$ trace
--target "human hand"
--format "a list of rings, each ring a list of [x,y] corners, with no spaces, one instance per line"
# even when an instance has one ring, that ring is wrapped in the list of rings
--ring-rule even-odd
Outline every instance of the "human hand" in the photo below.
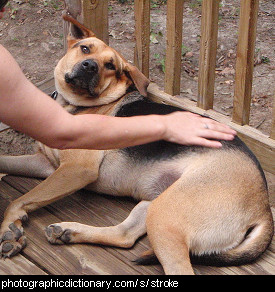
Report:
[[[188,112],[178,112],[174,112],[174,113],[162,116],[164,120],[165,128],[164,136],[164,140],[171,142],[187,145],[196,145],[215,148],[219,148],[223,145],[218,141],[214,140],[233,140],[236,132],[228,126],[215,121],[211,119],[199,116],[199,115]]]

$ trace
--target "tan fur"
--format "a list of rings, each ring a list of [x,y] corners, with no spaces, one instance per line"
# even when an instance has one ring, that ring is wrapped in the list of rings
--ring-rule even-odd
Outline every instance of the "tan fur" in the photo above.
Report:
[[[41,184],[10,204],[5,213],[0,234],[0,253],[7,257],[14,255],[25,246],[25,238],[22,233],[22,221],[26,219],[27,213],[51,203],[80,189],[84,188],[113,195],[130,196],[141,201],[132,211],[127,219],[118,225],[110,227],[95,227],[73,222],[65,222],[49,225],[46,230],[46,235],[49,241],[56,244],[86,242],[130,248],[139,237],[147,232],[153,249],[145,257],[155,253],[167,274],[194,274],[188,254],[202,255],[217,254],[229,263],[247,254],[251,259],[266,250],[273,233],[273,223],[266,190],[263,180],[255,164],[240,152],[234,150],[207,152],[195,156],[191,153],[177,156],[177,159],[156,161],[150,165],[131,161],[119,150],[102,151],[88,150],[59,150],[49,148],[39,143],[39,152],[31,157],[0,157],[0,172],[46,178]],[[61,97],[59,101],[68,110],[72,112],[80,106],[91,107],[84,110],[80,114],[91,113],[114,115],[123,103],[127,89],[134,83],[137,89],[145,95],[149,81],[139,70],[127,62],[114,50],[96,38],[94,34],[69,16],[64,17],[83,30],[84,39],[76,39],[70,36],[68,40],[69,51],[60,61],[55,70],[56,86]],[[80,44],[90,48],[89,58],[97,61],[100,79],[96,91],[99,97],[92,97],[84,90],[76,90],[64,81],[64,75],[71,72],[76,64],[88,57],[79,50]],[[103,65],[109,61],[113,62],[118,72],[107,70]],[[12,230],[14,238],[9,238]],[[248,236],[247,231],[253,229]]]
[[[228,155],[222,154],[200,156],[190,164],[181,178],[152,202],[147,215],[147,232],[154,251],[169,274],[181,274],[185,268],[185,273],[192,273],[190,265],[184,268],[181,255],[184,248],[194,254],[217,253],[233,250],[244,240],[246,231],[252,226],[264,224],[268,221],[269,228],[266,229],[266,233],[262,234],[263,240],[267,235],[269,239],[272,232],[272,219],[269,209],[269,203],[258,173],[255,173],[253,165],[239,154],[232,155],[229,151]],[[229,168],[225,169],[221,168],[221,160],[230,161]],[[233,180],[225,179],[225,174]],[[165,233],[165,237],[160,234],[160,230]],[[255,184],[251,184],[253,180]]]

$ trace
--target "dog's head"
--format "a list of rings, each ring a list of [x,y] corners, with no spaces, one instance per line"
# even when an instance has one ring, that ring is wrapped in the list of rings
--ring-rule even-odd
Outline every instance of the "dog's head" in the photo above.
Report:
[[[123,96],[129,88],[134,85],[141,94],[146,96],[147,92],[147,88],[149,81],[136,67],[130,64],[116,51],[97,38],[94,33],[85,27],[70,16],[66,14],[62,17],[67,21],[71,22],[72,26],[70,35],[68,37],[68,50],[65,56],[60,60],[55,69],[55,79],[57,91],[71,104],[78,106],[93,106],[107,104]]]

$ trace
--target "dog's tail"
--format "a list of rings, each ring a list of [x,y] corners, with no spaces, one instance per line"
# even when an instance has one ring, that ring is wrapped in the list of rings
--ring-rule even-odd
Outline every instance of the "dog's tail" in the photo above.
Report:
[[[268,247],[273,237],[274,231],[274,227],[272,217],[265,220],[260,223],[249,228],[246,233],[243,241],[237,246],[229,250],[209,254],[207,253],[199,255],[190,254],[192,264],[196,264],[214,266],[237,266],[250,263],[256,260]],[[142,254],[140,257],[135,260],[135,263],[139,265],[146,265],[155,264],[158,262],[157,258],[152,249]]]
[[[154,249],[152,249],[145,251],[143,254],[133,261],[133,262],[138,265],[150,265],[157,264],[159,263],[157,258],[153,250]]]
[[[240,244],[233,248],[225,251],[222,251],[218,253],[197,255],[191,255],[191,262],[194,264],[202,264],[216,266],[237,266],[247,264],[252,262],[256,260],[259,256],[263,254],[270,244],[273,237],[274,232],[274,228],[272,216],[264,220],[259,223],[252,226],[247,230],[243,240]]]

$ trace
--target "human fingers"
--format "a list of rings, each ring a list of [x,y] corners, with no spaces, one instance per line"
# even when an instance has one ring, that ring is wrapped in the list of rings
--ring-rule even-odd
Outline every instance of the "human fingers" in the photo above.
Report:
[[[163,116],[166,122],[166,129],[164,137],[164,140],[171,142],[188,145],[198,145],[217,148],[221,147],[222,145],[218,140],[233,140],[235,136],[236,132],[229,127],[225,125],[215,121],[208,118],[202,117],[198,115],[186,112],[176,112],[169,115]]]
[[[231,134],[224,133],[219,131],[211,130],[207,129],[209,130],[203,130],[198,133],[198,136],[204,138],[208,139],[221,140],[233,140],[235,137],[235,135]]]
[[[222,143],[218,141],[212,140],[207,139],[202,137],[195,137],[187,144],[191,145],[202,146],[210,148],[220,148],[222,147]]]
[[[187,118],[193,121],[194,125],[201,128],[208,129],[229,134],[234,135],[238,134],[237,133],[236,131],[229,127],[229,126],[222,123],[216,121],[210,118],[205,117],[194,113],[188,112],[179,112],[176,114],[184,114],[185,116],[185,118]]]
[[[211,130],[228,134],[235,135],[237,134],[237,132],[228,126],[224,124],[218,122],[207,118],[202,118],[201,122],[203,123],[202,127],[207,130]]]

